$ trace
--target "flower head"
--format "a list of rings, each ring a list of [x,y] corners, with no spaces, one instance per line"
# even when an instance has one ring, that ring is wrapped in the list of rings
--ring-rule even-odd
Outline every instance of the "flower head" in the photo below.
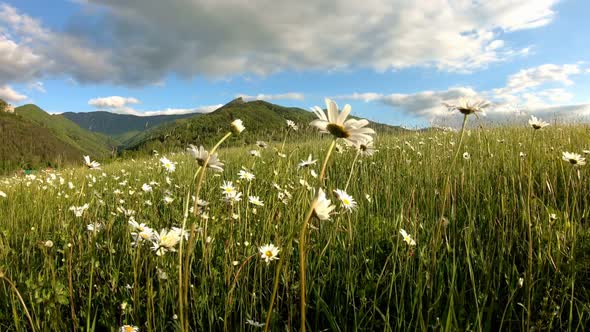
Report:
[[[222,172],[223,170],[224,163],[220,162],[217,156],[217,153],[210,155],[208,151],[204,149],[202,145],[198,148],[191,144],[187,149],[200,166],[204,166],[208,157],[207,167],[213,170],[218,172]]]
[[[541,119],[536,118],[535,116],[531,116],[531,117],[528,122],[531,127],[535,129],[535,130],[545,128],[543,127],[549,126],[549,123],[546,122]]]
[[[336,103],[330,99],[326,99],[327,114],[318,106],[311,108],[318,118],[309,124],[319,129],[323,133],[329,133],[338,138],[342,138],[353,143],[363,140],[369,140],[373,137],[369,136],[375,134],[374,129],[364,127],[370,123],[365,119],[358,120],[354,119],[350,119],[346,120],[351,110],[351,106],[347,104],[341,112],[338,111],[338,107]]]
[[[256,145],[259,147],[264,149],[268,147],[268,144],[266,142],[262,141],[256,141]]]
[[[75,207],[77,206],[72,206],[68,209],[73,212],[76,217],[81,217],[85,211],[89,208],[89,204],[84,204],[83,206]]]
[[[278,260],[279,259],[278,255],[279,251],[280,251],[278,247],[277,247],[272,244],[267,244],[269,245],[264,245],[259,248],[259,252],[260,254],[262,259],[268,264],[272,261],[274,260]]]
[[[450,111],[457,110],[463,114],[466,115],[472,114],[479,113],[485,114],[485,110],[490,104],[490,103],[482,100],[478,101],[471,102],[466,99],[461,98],[458,104],[443,103],[443,105],[447,107]]]
[[[237,135],[241,133],[245,128],[243,124],[241,119],[235,119],[231,124],[231,126],[233,133]]]
[[[248,181],[252,181],[254,178],[255,180],[255,175],[243,169],[238,172],[238,174],[239,178]]]
[[[290,120],[286,120],[287,128],[296,131],[298,130],[298,126],[297,125],[294,121]]]
[[[416,243],[411,237],[404,229],[400,229],[400,233],[402,236],[404,241],[410,246],[415,246],[416,244]]]
[[[339,189],[337,189],[334,191],[338,199],[341,201],[342,207],[349,211],[355,208],[356,208],[357,204],[353,197],[348,194],[344,191]]]
[[[262,202],[258,196],[250,196],[249,198],[249,202],[254,205],[259,206],[264,206],[263,200]]]
[[[368,141],[361,141],[357,142],[354,146],[357,150],[360,155],[364,157],[372,156],[377,150],[374,148],[374,144],[372,139]]]
[[[90,157],[88,156],[83,156],[85,164],[89,169],[95,170],[93,169],[100,169],[100,165],[99,163],[95,161],[91,161]]]
[[[586,164],[585,158],[583,158],[580,154],[567,152],[563,152],[562,155],[562,160],[566,161],[575,166],[582,166]]]
[[[311,155],[310,153],[307,159],[308,160],[300,160],[302,161],[298,164],[298,168],[301,168],[316,164],[317,160],[313,160]]]
[[[164,168],[169,172],[174,172],[176,167],[176,165],[166,157],[162,157],[160,160],[161,163]]]
[[[334,205],[331,205],[331,201],[327,199],[325,193],[320,187],[317,200],[314,209],[314,215],[320,220],[329,220],[330,216],[330,214],[335,207]]]
[[[173,252],[177,250],[173,247],[175,247],[181,239],[181,233],[173,229],[168,231],[167,229],[162,229],[159,233],[155,233],[153,237],[153,243],[152,250],[156,251],[156,255],[161,256],[165,254],[165,253],[169,251]]]
[[[119,332],[138,332],[139,330],[139,328],[135,326],[129,325],[124,325],[120,327]]]

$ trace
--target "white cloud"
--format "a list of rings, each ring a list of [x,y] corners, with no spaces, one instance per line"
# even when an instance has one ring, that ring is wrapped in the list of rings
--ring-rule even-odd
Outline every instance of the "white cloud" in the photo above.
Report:
[[[242,94],[237,95],[236,97],[240,97],[244,99],[245,100],[264,100],[268,101],[273,100],[304,100],[304,94],[295,92],[288,92],[290,93],[276,94],[259,94],[255,96],[253,96]]]
[[[27,85],[27,88],[31,90],[35,90],[42,93],[46,93],[43,82],[37,81],[36,82],[32,82]]]
[[[101,97],[88,100],[88,104],[94,106],[98,108],[122,108],[132,104],[137,104],[141,102],[137,99],[132,97],[111,96],[107,97]]]
[[[500,122],[533,114],[567,121],[583,119],[590,120],[590,103],[583,103],[571,104],[574,95],[562,87],[543,89],[545,85],[549,84],[567,86],[574,84],[570,76],[585,71],[577,65],[559,65],[547,64],[542,66],[522,70],[515,74],[508,77],[506,86],[486,91],[477,91],[469,87],[455,87],[440,91],[424,91],[408,94],[382,94],[373,92],[355,93],[332,97],[338,100],[359,100],[367,102],[377,102],[391,107],[396,111],[434,122],[451,118],[457,116],[447,110],[443,103],[456,103],[461,97],[470,100],[487,100],[493,102],[487,111],[487,121]]]
[[[500,91],[513,93],[539,86],[546,83],[559,83],[567,85],[573,84],[570,78],[570,76],[583,72],[577,64],[567,64],[561,65],[549,64],[545,64],[540,66],[521,70],[517,73],[509,77],[506,87]]]
[[[20,102],[27,99],[28,97],[14,90],[11,86],[7,85],[3,85],[5,86],[0,86],[0,99],[2,99],[8,102]]]
[[[82,8],[72,19],[67,31],[51,31],[39,21],[19,12],[8,5],[0,6],[0,27],[14,35],[3,34],[5,48],[19,48],[33,66],[20,65],[27,75],[1,75],[12,81],[51,76],[65,75],[82,82],[108,82],[131,85],[150,84],[161,80],[171,73],[184,77],[202,75],[218,77],[246,73],[259,75],[288,70],[334,70],[356,68],[370,68],[380,71],[420,66],[452,71],[473,71],[492,63],[527,54],[529,45],[514,45],[501,39],[503,35],[518,30],[536,28],[550,23],[555,14],[553,7],[559,0],[532,0],[462,1],[450,2],[446,0],[416,1],[394,0],[275,1],[259,0],[245,1],[223,0],[145,0],[141,1],[88,0],[77,2]],[[4,64],[19,63],[17,58],[2,59],[2,69]]]
[[[193,108],[168,108],[160,110],[144,111],[135,109],[130,107],[126,107],[114,108],[103,110],[110,112],[120,114],[125,114],[139,116],[146,116],[169,115],[187,114],[198,113],[210,113],[224,105],[222,104],[218,104],[216,105],[212,105],[200,106]]]

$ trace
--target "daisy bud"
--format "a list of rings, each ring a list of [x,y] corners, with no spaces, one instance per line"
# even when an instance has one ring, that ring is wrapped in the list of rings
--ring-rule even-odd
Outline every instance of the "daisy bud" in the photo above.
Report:
[[[242,120],[240,119],[236,119],[231,123],[231,127],[234,134],[239,135],[245,128],[243,125]]]

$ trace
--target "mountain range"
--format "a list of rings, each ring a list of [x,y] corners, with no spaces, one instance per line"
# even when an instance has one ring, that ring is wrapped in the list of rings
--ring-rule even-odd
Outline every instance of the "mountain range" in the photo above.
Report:
[[[141,116],[103,112],[49,114],[37,106],[30,104],[14,108],[14,113],[0,112],[0,139],[3,143],[0,147],[0,173],[6,173],[20,168],[59,167],[65,164],[80,163],[83,155],[89,155],[98,160],[103,160],[116,157],[126,153],[139,154],[154,150],[163,151],[183,150],[189,144],[213,145],[224,133],[230,130],[230,123],[235,119],[241,119],[247,129],[228,144],[237,145],[253,144],[258,140],[272,141],[283,139],[286,127],[286,120],[294,121],[301,129],[289,135],[291,140],[319,137],[317,131],[306,125],[316,117],[310,112],[299,108],[285,107],[259,100],[246,102],[242,98],[238,98],[210,113],[177,115]],[[374,123],[370,126],[381,133],[405,130],[399,127]]]

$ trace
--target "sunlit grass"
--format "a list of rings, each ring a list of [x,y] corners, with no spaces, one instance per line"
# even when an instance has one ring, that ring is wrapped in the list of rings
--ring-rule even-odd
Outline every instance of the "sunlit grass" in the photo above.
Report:
[[[375,155],[360,157],[354,149],[336,146],[326,167],[324,191],[335,208],[327,221],[311,218],[305,232],[307,330],[450,330],[585,330],[590,320],[590,181],[588,165],[576,166],[562,159],[564,151],[581,154],[590,147],[588,126],[569,127],[472,129],[465,132],[459,151],[460,133],[436,131],[375,137]],[[225,164],[223,173],[207,172],[198,196],[209,203],[194,210],[193,196],[198,165],[189,153],[169,154],[103,165],[101,171],[82,168],[0,179],[0,217],[0,273],[11,283],[0,280],[0,331],[31,330],[31,323],[38,331],[115,330],[126,324],[144,331],[180,330],[179,291],[186,289],[186,321],[192,330],[262,330],[271,306],[270,330],[300,330],[300,231],[316,195],[323,161],[332,141],[328,138],[307,143],[270,143],[268,147],[220,148],[219,159]],[[186,229],[194,235],[194,240],[183,240],[183,257],[190,257],[189,286],[180,289],[178,244],[158,255],[151,241],[134,245],[130,217],[158,232],[182,226],[186,206],[193,209],[186,219]],[[241,201],[226,203],[221,187],[228,180],[242,195]],[[356,201],[356,207],[347,210],[334,192],[341,188]],[[265,259],[259,247],[271,244],[280,250]],[[167,171],[159,160],[165,157],[176,163],[174,172]],[[251,181],[238,178],[242,168],[255,176]],[[85,206],[89,207],[78,216],[69,208]],[[301,161],[318,159],[317,163],[299,168]],[[274,285],[278,285],[274,305],[270,306]],[[252,156],[252,149],[260,150],[260,157]],[[255,196],[263,205],[249,202]]]

